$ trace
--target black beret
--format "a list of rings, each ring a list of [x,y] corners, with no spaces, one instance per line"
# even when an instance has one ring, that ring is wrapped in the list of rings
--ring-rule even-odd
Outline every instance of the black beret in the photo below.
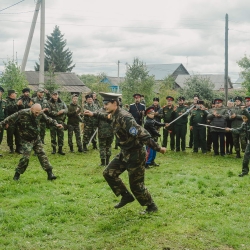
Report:
[[[12,94],[13,93],[17,93],[15,90],[11,89],[12,90],[8,90],[8,96]]]
[[[22,93],[29,92],[30,92],[30,88],[24,88],[22,91]]]

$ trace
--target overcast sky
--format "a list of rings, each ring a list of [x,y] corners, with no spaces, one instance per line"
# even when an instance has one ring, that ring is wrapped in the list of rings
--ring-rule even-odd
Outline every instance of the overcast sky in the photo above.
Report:
[[[225,14],[229,14],[229,74],[234,81],[237,77],[240,70],[237,63],[245,54],[250,55],[250,0],[244,0],[176,0],[172,1],[164,0],[128,0],[124,1],[114,0],[73,0],[69,1],[63,0],[46,0],[46,35],[50,35],[57,24],[67,41],[67,46],[73,53],[73,60],[76,66],[72,71],[78,74],[97,74],[103,72],[110,76],[118,76],[118,59],[120,63],[120,77],[125,75],[126,63],[131,64],[136,56],[146,64],[159,64],[182,63],[191,74],[196,73],[204,74],[209,73],[224,73],[225,35]],[[0,41],[0,72],[4,69],[3,62],[13,58],[13,50],[20,66],[22,60],[34,12],[36,1],[32,0],[0,0],[0,22],[1,26]],[[30,51],[26,70],[34,70],[34,63],[39,60],[40,30],[40,15],[39,15]],[[14,7],[6,8],[14,4]]]

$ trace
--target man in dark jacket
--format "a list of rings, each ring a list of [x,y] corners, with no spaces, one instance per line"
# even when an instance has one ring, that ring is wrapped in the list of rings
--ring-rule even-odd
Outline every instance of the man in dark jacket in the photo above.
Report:
[[[140,104],[141,96],[140,94],[135,94],[133,95],[135,102],[132,104],[130,104],[129,111],[127,112],[131,113],[137,123],[137,124],[142,125],[144,120],[142,119],[144,119],[145,105],[141,103]]]

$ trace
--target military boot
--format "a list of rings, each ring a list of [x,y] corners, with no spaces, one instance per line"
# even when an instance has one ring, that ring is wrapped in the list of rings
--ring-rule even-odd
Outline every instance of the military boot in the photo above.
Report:
[[[107,156],[106,159],[106,165],[108,165],[110,160],[110,156]]]
[[[83,151],[85,154],[88,150],[86,144],[87,143],[83,143]]]
[[[56,154],[56,146],[53,146],[52,149],[52,154]]]
[[[135,200],[133,196],[127,191],[125,193],[121,194],[122,196],[121,201],[113,207],[117,209],[122,207],[129,203],[133,202]]]
[[[151,166],[155,166],[156,167],[160,165],[154,162],[156,161],[152,161],[150,165]]]
[[[58,151],[59,154],[61,155],[65,155],[65,154],[62,150],[62,146],[59,146]]]
[[[21,154],[22,154],[22,151],[21,146],[17,146],[15,152]]]
[[[14,149],[13,146],[10,146],[10,150],[9,153],[13,154],[14,153]]]
[[[240,151],[236,151],[236,157],[234,158],[241,158]]]
[[[101,164],[99,166],[105,167],[105,159],[101,159]]]
[[[20,173],[16,172],[15,173],[15,174],[13,178],[14,181],[15,179],[15,181],[19,180],[20,176]]]
[[[70,152],[74,153],[72,152],[74,152],[73,148],[73,144],[71,147],[70,145]]]
[[[78,152],[83,152],[83,150],[81,146],[79,147],[78,148]]]
[[[51,168],[50,170],[48,170],[46,171],[48,176],[47,180],[55,180],[57,178],[53,173]]]
[[[153,212],[157,212],[158,210],[158,208],[154,202],[152,204],[148,205],[145,211],[141,213],[143,214],[152,213]]]

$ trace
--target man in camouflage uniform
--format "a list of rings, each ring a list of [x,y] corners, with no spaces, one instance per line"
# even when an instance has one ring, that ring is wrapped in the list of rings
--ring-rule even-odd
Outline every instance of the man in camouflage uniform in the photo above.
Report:
[[[16,169],[15,170],[15,174],[13,178],[14,180],[18,180],[20,178],[20,174],[24,173],[28,166],[30,155],[33,149],[38,157],[38,158],[43,169],[47,172],[48,176],[48,180],[52,180],[56,179],[52,172],[52,167],[43,149],[42,143],[40,139],[40,120],[43,118],[49,123],[59,128],[62,128],[62,125],[57,123],[56,120],[47,117],[43,112],[40,104],[35,104],[29,109],[25,109],[15,113],[4,120],[4,121],[0,122],[0,128],[2,129],[7,124],[12,124],[16,123],[18,127],[20,133],[20,137],[22,141],[23,156],[22,156]]]
[[[81,140],[81,135],[80,131],[79,122],[81,121],[81,117],[80,119],[79,115],[82,111],[82,109],[80,105],[78,103],[78,96],[77,94],[73,94],[72,97],[72,102],[67,106],[68,108],[68,114],[67,112],[68,120],[67,124],[68,128],[68,143],[71,152],[74,152],[73,145],[73,133],[75,133],[77,148],[78,146],[78,152],[83,152]]]
[[[10,149],[10,153],[14,153],[13,142],[13,137],[15,137],[16,152],[19,153],[21,153],[21,145],[20,141],[19,132],[16,124],[11,124],[7,125],[7,143]],[[17,94],[15,90],[8,90],[8,97],[6,98],[5,117],[7,117],[17,112],[18,110],[18,106],[16,102],[16,94]]]
[[[241,125],[243,121],[242,118],[242,112],[241,108],[242,104],[242,97],[238,96],[234,99],[236,105],[231,109],[231,113],[229,117],[229,119],[231,122],[231,128],[239,128]],[[240,133],[234,133],[232,134],[234,147],[235,147],[236,154],[236,158],[241,158],[240,153],[240,143],[241,145],[241,149],[244,153],[246,146],[246,135],[244,131]]]
[[[30,89],[28,88],[24,88],[22,91],[23,95],[21,95],[18,99],[17,103],[19,110],[24,109],[30,108],[33,104],[33,102],[30,96]]]
[[[146,155],[144,144],[161,153],[165,153],[166,148],[161,148],[152,138],[148,132],[144,128],[137,124],[132,115],[123,109],[120,108],[118,98],[120,94],[100,93],[104,99],[103,101],[107,114],[99,112],[84,111],[84,115],[93,116],[102,119],[110,120],[114,131],[119,140],[121,151],[109,164],[103,172],[104,177],[116,196],[122,195],[121,201],[114,208],[120,208],[129,203],[134,201],[134,197],[128,190],[122,181],[119,176],[126,170],[128,171],[129,180],[130,184],[130,188],[135,197],[142,206],[147,206],[145,213],[154,212],[158,210],[149,192],[144,185],[144,179]]]
[[[42,108],[42,110],[47,116],[48,114],[49,106],[48,101],[44,96],[44,89],[40,88],[39,87],[36,94],[37,96],[33,98],[32,97],[32,102],[40,104]],[[40,138],[43,144],[44,144],[44,140],[46,131],[46,121],[42,119],[41,118],[40,125]]]
[[[114,137],[113,131],[113,127],[111,126],[111,122],[106,120],[101,119],[97,119],[98,133],[99,148],[100,154],[101,162],[100,166],[105,166],[109,164],[109,162],[111,154],[111,147]],[[103,108],[99,110],[99,111],[105,114],[106,112],[107,111]]]
[[[97,98],[96,92],[93,92],[92,94],[93,98],[93,102],[98,108],[99,110],[101,107],[101,105],[98,99]]]
[[[4,90],[1,86],[0,89],[0,122],[4,120],[5,116],[5,111],[4,113],[6,105],[6,101],[2,99],[2,95],[4,91]],[[0,144],[2,143],[3,135],[4,130],[1,130],[0,133]],[[3,155],[1,154],[0,154],[1,157]]]
[[[178,118],[179,116],[183,116],[182,117],[175,121],[174,126],[175,126],[176,140],[176,152],[179,152],[181,147],[182,151],[185,151],[186,145],[186,139],[187,127],[188,117],[188,113],[184,114],[187,110],[188,108],[185,106],[184,105],[185,98],[182,96],[181,95],[178,99],[178,106],[176,107],[174,107],[174,119]]]
[[[53,91],[52,93],[52,97],[49,102],[49,116],[57,121],[58,124],[60,124],[64,125],[64,122],[66,118],[66,115],[68,111],[66,104],[59,98],[59,95],[57,91]],[[65,154],[62,149],[64,142],[64,130],[58,128],[51,125],[50,130],[51,140],[52,150],[52,154],[56,154],[57,138],[58,140],[58,153],[62,155],[66,155]]]
[[[169,123],[174,120],[174,107],[173,103],[174,99],[172,96],[168,96],[166,97],[167,103],[168,104],[164,106],[160,109],[159,113],[161,117],[164,121],[164,123]],[[167,149],[168,135],[170,138],[170,147],[171,151],[174,151],[175,149],[175,133],[174,124],[172,124],[169,126],[164,128],[163,131],[163,138],[162,147],[166,147]]]
[[[84,126],[83,145],[83,152],[85,152],[86,153],[88,149],[87,150],[87,145],[89,142],[92,136],[95,132],[97,128],[97,121],[96,119],[92,117],[84,116],[83,120]],[[90,93],[90,95],[85,95],[86,103],[83,108],[89,110],[93,112],[97,110],[98,110],[98,106],[93,103],[93,97]],[[97,149],[96,135],[92,140],[93,148],[93,149]]]

